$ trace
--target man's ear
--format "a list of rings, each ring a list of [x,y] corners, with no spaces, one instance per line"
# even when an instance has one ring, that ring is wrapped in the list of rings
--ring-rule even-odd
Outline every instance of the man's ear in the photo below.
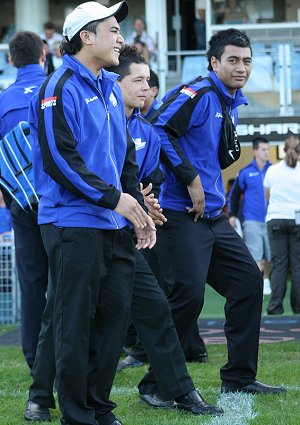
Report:
[[[43,49],[42,53],[40,57],[40,63],[44,64],[46,61],[46,49]]]
[[[158,90],[157,86],[152,86],[150,90],[151,90],[154,97],[157,97],[159,89]]]
[[[212,56],[211,59],[211,66],[214,71],[217,70],[219,61],[218,60],[216,57]]]
[[[81,32],[80,30],[80,37],[83,43],[87,45],[91,45],[92,43],[92,35],[94,36],[95,34],[91,32],[86,30],[82,30]]]
[[[13,60],[10,54],[9,53],[8,60],[8,61],[10,64],[11,65],[14,67],[15,67],[14,61]]]

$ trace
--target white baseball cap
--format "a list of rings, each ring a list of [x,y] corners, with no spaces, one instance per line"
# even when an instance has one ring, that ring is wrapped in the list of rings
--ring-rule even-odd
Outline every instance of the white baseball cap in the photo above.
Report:
[[[122,1],[111,7],[107,7],[95,1],[89,1],[82,4],[78,6],[66,17],[63,28],[63,34],[67,39],[69,41],[84,27],[88,24],[94,21],[105,19],[114,15],[118,23],[125,19],[128,13],[128,6],[126,1]]]

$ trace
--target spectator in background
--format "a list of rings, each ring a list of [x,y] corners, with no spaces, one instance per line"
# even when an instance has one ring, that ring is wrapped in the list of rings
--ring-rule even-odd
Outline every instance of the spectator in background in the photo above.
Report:
[[[40,35],[42,39],[47,41],[49,47],[49,51],[52,53],[54,53],[54,43],[58,41],[61,43],[63,39],[63,36],[57,32],[55,30],[55,25],[51,22],[46,22],[44,25],[44,32]]]
[[[196,50],[202,50],[206,49],[206,0],[195,0],[195,16],[194,27],[196,38]]]
[[[139,36],[139,41],[144,43],[146,44],[149,51],[150,59],[150,61],[154,61],[155,59],[156,46],[154,41],[150,35],[148,35],[145,29],[145,24],[143,19],[139,17],[134,20],[134,30],[125,40],[126,44],[134,44],[137,36],[138,38]]]
[[[57,70],[60,65],[61,67],[62,61],[62,56],[60,50],[61,43],[60,41],[56,41],[53,46],[53,53],[49,51],[48,41],[44,40],[43,40],[45,51],[46,61],[45,59],[44,71],[46,75],[50,75],[53,71]]]
[[[243,23],[248,22],[248,18],[247,11],[244,5],[243,1],[237,0],[227,0],[226,5],[224,11],[225,15],[224,16],[224,24],[239,24]]]
[[[54,69],[55,70],[57,70],[62,64],[62,57],[60,49],[61,43],[60,41],[56,41],[53,45],[53,52],[52,61]]]
[[[136,36],[133,44],[136,48],[139,53],[143,56],[147,63],[149,63],[150,57],[149,49],[148,48],[147,44],[142,41],[140,36]]]
[[[53,61],[53,55],[49,50],[48,42],[45,40],[43,40],[45,54],[44,71],[46,75],[50,75],[54,70]]]
[[[39,333],[41,326],[41,319],[46,301],[45,297],[48,283],[48,259],[42,240],[36,214],[32,212],[26,212],[13,200],[5,198],[6,203],[10,208],[13,224],[16,252],[16,262],[21,293],[21,318],[22,348],[27,364],[31,368],[35,358]],[[0,94],[0,138],[5,135],[21,121],[28,121],[28,110],[31,99],[45,79],[45,75],[43,70],[45,58],[44,46],[41,38],[35,33],[28,31],[16,32],[9,43],[9,51],[12,65],[18,69],[16,82]]]
[[[141,113],[144,118],[148,121],[150,121],[154,114],[158,109],[160,105],[157,99],[158,94],[159,90],[159,80],[157,75],[154,71],[150,69],[150,78],[148,82],[149,86],[150,90],[149,88],[143,107],[141,109]]]
[[[263,186],[263,182],[267,169],[272,165],[269,161],[269,145],[268,140],[262,137],[254,138],[252,143],[254,158],[248,165],[239,172],[229,196],[229,207],[230,223],[235,229],[237,226],[237,219],[238,213],[241,203],[241,197],[243,194],[242,224],[243,238],[250,252],[264,276],[264,295],[270,295],[271,291],[269,276],[271,267],[270,263],[271,259],[267,227],[265,222],[266,212],[266,201]]]
[[[284,150],[286,154],[285,158],[278,163],[268,168],[263,184],[265,188],[266,197],[269,201],[266,218],[268,229],[272,261],[272,272],[271,276],[272,292],[267,309],[267,313],[271,315],[280,314],[284,313],[283,302],[287,287],[288,270],[291,274],[291,290],[290,301],[292,309],[295,314],[300,314],[300,221],[299,217],[300,211],[300,167],[299,163],[300,147],[300,139],[298,135],[289,137],[285,141]]]

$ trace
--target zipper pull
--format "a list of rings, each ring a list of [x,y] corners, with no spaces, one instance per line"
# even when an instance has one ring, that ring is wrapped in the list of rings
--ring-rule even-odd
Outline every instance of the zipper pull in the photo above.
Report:
[[[110,114],[108,110],[107,111],[107,116],[108,122],[110,119]]]

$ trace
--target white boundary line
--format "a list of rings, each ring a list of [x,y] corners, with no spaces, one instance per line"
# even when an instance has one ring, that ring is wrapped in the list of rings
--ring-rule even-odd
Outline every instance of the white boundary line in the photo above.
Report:
[[[230,393],[226,394],[221,394],[218,402],[218,406],[224,408],[224,416],[214,417],[205,425],[248,425],[250,421],[254,419],[257,415],[254,411],[253,407],[254,403],[254,396],[250,394],[240,393]]]

